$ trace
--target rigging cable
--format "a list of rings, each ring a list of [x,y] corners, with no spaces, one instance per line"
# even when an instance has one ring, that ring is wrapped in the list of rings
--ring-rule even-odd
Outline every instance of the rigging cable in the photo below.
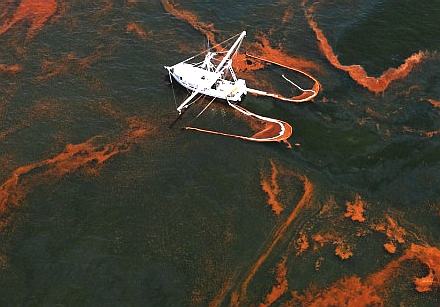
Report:
[[[172,86],[173,96],[176,108],[178,108],[177,102],[174,89],[172,78],[171,74],[169,71],[169,75],[171,86]]]
[[[213,103],[216,98],[214,97],[205,107],[192,121],[193,121],[200,117],[202,114],[203,113],[207,110],[209,106]]]
[[[220,46],[229,41],[241,35],[241,33],[239,33],[232,37],[212,47],[197,54],[181,62],[181,63],[185,63],[205,53],[210,50],[214,49],[219,46]]]

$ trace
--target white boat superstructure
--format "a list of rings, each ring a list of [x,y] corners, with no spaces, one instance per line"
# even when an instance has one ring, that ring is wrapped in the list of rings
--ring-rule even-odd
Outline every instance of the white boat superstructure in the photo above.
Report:
[[[206,55],[203,61],[198,63],[190,63],[189,61],[195,58],[196,56],[174,65],[170,67],[165,66],[171,77],[177,81],[181,85],[191,91],[192,93],[184,102],[177,107],[177,111],[180,113],[189,106],[195,97],[199,94],[230,101],[237,102],[241,101],[242,97],[247,94],[247,89],[245,80],[237,78],[232,66],[232,58],[237,52],[246,34],[244,30],[239,36],[231,48],[226,52],[215,52],[207,51]]]
[[[223,78],[223,73],[218,73],[204,69],[203,67],[199,67],[186,63],[180,63],[170,68],[170,74],[176,81],[184,87],[192,91],[209,96],[231,101],[240,101],[242,96],[247,93],[245,80],[241,79],[228,80]]]

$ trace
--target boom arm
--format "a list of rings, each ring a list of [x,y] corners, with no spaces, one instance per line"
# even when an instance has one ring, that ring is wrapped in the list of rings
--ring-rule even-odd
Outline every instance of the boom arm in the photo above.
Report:
[[[177,108],[177,110],[181,115],[182,111],[191,100],[199,93],[198,91],[194,91],[181,105]]]
[[[217,73],[221,71],[224,67],[226,63],[233,54],[233,53],[237,51],[242,41],[246,35],[246,31],[243,31],[237,40],[225,56],[217,67],[215,72]]]

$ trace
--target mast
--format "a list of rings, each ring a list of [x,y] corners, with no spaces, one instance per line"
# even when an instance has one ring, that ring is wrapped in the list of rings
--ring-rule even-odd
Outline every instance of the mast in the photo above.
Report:
[[[215,71],[217,73],[219,73],[221,71],[228,60],[232,55],[235,51],[237,51],[239,46],[246,35],[246,31],[243,31],[240,35],[236,42],[235,42],[231,48],[225,56],[217,67]]]

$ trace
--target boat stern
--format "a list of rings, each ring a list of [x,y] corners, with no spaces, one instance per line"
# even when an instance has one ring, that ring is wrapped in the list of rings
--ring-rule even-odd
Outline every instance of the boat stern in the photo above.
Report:
[[[237,102],[241,101],[244,95],[245,96],[247,93],[247,88],[245,80],[241,79],[237,79],[233,84],[229,94],[227,95],[227,99],[230,101]]]

